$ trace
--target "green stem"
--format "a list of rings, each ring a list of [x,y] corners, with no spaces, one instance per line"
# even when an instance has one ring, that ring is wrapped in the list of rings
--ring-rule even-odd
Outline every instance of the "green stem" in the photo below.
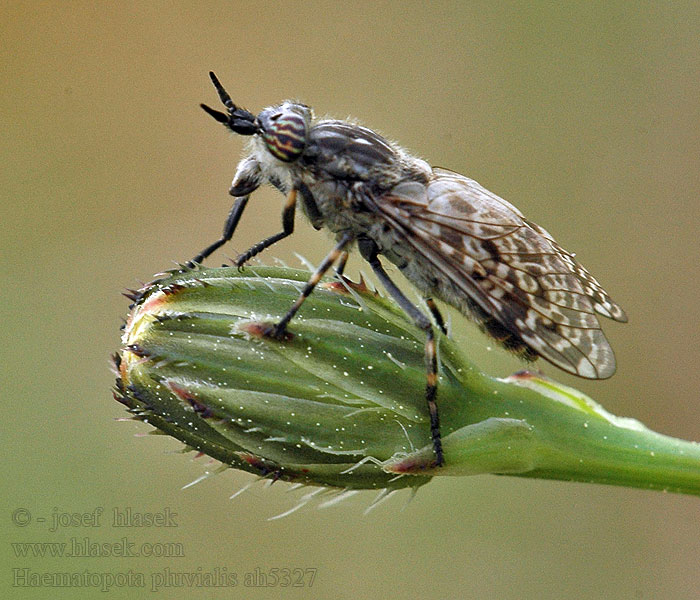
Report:
[[[429,446],[393,463],[389,468],[395,472],[419,472],[423,474],[464,475],[483,473],[495,473],[540,478],[616,485],[700,495],[700,444],[671,437],[654,432],[635,420],[615,417],[575,390],[531,375],[510,377],[507,381],[492,380],[493,389],[500,397],[501,410],[506,408],[511,418],[494,417],[459,428],[443,440],[448,465],[441,469],[425,469],[431,458]]]

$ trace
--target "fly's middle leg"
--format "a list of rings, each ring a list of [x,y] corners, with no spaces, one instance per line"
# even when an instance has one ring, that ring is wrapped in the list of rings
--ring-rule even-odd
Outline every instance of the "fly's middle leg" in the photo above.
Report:
[[[292,189],[287,198],[282,214],[282,221],[283,229],[281,232],[264,239],[253,246],[241,255],[237,257],[234,264],[240,268],[249,260],[267,248],[279,241],[291,235],[294,230],[294,220],[297,197],[297,189]]]
[[[325,274],[342,255],[345,247],[352,241],[353,237],[352,233],[346,232],[342,236],[334,248],[323,260],[306,284],[299,297],[295,302],[290,309],[278,323],[270,328],[266,334],[276,338],[283,338],[286,332],[286,328],[288,324]]]

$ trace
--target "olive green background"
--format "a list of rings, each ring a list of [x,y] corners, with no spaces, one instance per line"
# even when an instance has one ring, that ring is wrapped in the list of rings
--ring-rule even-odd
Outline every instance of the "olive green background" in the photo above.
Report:
[[[133,437],[150,431],[146,425],[114,421],[126,413],[111,397],[108,355],[120,346],[119,327],[128,303],[119,292],[191,256],[217,237],[231,202],[227,191],[244,140],[228,134],[197,107],[200,101],[218,105],[206,71],[214,69],[238,103],[254,111],[287,97],[302,99],[322,115],[354,116],[433,163],[466,173],[516,205],[577,255],[630,314],[629,325],[605,324],[619,361],[618,375],[606,382],[582,382],[543,363],[545,372],[588,393],[615,414],[636,417],[660,433],[700,440],[699,308],[700,86],[700,8],[694,2],[370,3],[9,2],[0,11],[2,279],[2,464],[0,589],[7,598],[96,598],[96,589],[12,588],[12,571],[145,573],[146,589],[112,588],[109,598],[544,598],[697,599],[700,587],[700,505],[697,498],[611,487],[488,476],[433,481],[404,510],[406,491],[362,516],[374,494],[362,494],[332,509],[306,508],[280,521],[266,520],[292,507],[306,491],[257,483],[233,501],[228,497],[253,478],[231,470],[183,491],[179,488],[216,466],[178,453],[179,444],[167,437]],[[80,541],[87,536],[94,542],[181,543],[184,557],[34,558],[17,556],[11,543]],[[255,194],[234,240],[210,264],[217,264],[279,228],[280,195],[266,189]],[[453,314],[457,333],[480,366],[504,376],[522,366]],[[296,234],[264,255],[298,267],[295,251],[318,263],[331,242],[298,217]],[[214,571],[217,567],[238,575],[236,589],[171,587],[150,593],[151,574]],[[297,567],[318,569],[313,588],[244,587],[244,573]],[[177,528],[113,528],[111,511],[128,507],[139,513],[173,510]],[[88,513],[104,508],[99,527],[65,527],[49,532],[53,513]],[[355,276],[361,263],[355,258],[348,273]]]

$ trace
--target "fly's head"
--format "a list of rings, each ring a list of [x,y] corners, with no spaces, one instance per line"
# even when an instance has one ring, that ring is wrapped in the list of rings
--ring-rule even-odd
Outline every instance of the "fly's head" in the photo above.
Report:
[[[307,146],[309,130],[312,116],[310,108],[302,104],[286,101],[280,105],[264,109],[258,116],[261,137],[265,145],[266,150],[273,156],[282,162],[291,163],[297,160],[303,153]]]
[[[254,136],[260,140],[265,149],[271,156],[284,163],[293,163],[302,155],[307,146],[309,130],[312,118],[312,113],[309,107],[300,103],[286,101],[279,105],[265,109],[257,116],[244,109],[237,107],[214,74],[210,71],[210,76],[222,102],[227,109],[225,113],[211,108],[204,104],[200,105],[208,114],[234,132],[241,135]]]

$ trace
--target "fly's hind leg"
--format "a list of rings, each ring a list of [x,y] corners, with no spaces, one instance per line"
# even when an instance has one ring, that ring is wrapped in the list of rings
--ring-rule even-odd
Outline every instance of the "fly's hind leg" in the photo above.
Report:
[[[389,294],[410,317],[416,326],[426,332],[425,355],[427,377],[425,393],[430,417],[430,425],[431,435],[437,466],[441,466],[444,462],[441,439],[438,409],[436,401],[437,389],[437,355],[433,328],[428,317],[421,312],[403,293],[389,277],[378,258],[378,248],[375,242],[368,238],[359,238],[358,247],[362,256],[370,265],[373,271]],[[441,315],[439,321],[436,317],[439,326],[442,321]]]
[[[426,298],[425,302],[434,318],[436,324],[443,334],[447,335],[447,328],[443,317],[440,311],[435,302],[432,298]]]
[[[341,254],[336,267],[336,273],[338,277],[342,278],[344,273],[345,268],[349,257],[349,253],[347,251],[343,251]]]

